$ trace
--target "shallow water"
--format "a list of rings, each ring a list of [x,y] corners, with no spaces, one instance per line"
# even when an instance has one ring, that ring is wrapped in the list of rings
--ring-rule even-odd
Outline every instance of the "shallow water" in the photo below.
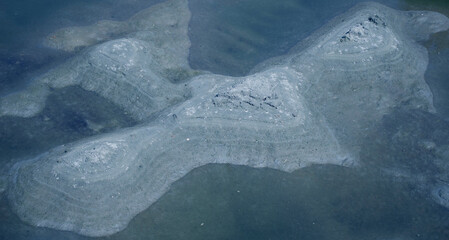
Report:
[[[363,0],[339,1],[316,0],[318,1],[294,0],[271,1],[267,0],[250,0],[242,1],[238,0],[216,1],[193,0],[189,2],[192,13],[191,27],[189,35],[192,41],[190,56],[190,63],[193,68],[205,69],[215,73],[237,76],[245,75],[257,64],[271,57],[284,54],[300,40],[305,38],[334,17],[342,13]],[[389,1],[379,0],[378,2],[394,7],[398,5],[398,1]],[[207,29],[207,34],[202,33]]]
[[[267,169],[258,169],[229,165],[207,165],[193,171],[172,186],[171,190],[155,204],[132,220],[128,227],[123,231],[103,239],[312,239],[374,239],[447,239],[449,235],[449,211],[426,198],[413,184],[372,173],[335,166],[315,166],[288,173]],[[34,228],[20,222],[5,206],[5,200],[2,200],[1,214],[7,218],[1,220],[0,231],[6,239],[91,239],[70,233],[41,228]]]
[[[42,47],[41,41],[48,35],[59,28],[71,26],[80,26],[89,25],[103,19],[114,20],[124,20],[141,10],[164,0],[134,0],[130,1],[108,0],[96,0],[92,1],[80,0],[73,1],[69,0],[53,1],[55,0],[35,1],[31,0],[19,1],[11,1],[7,0],[0,2],[0,36],[0,96],[20,88],[31,78],[35,75],[50,68],[71,55],[56,51],[52,51]]]
[[[413,139],[430,139],[440,145],[447,145],[449,110],[449,32],[442,32],[433,36],[423,44],[429,49],[429,64],[426,74],[426,80],[432,89],[437,116],[397,111],[386,117],[378,129],[368,137],[362,155],[363,166],[354,169],[332,166],[314,166],[291,173],[229,165],[209,165],[196,169],[174,184],[169,192],[155,204],[132,220],[125,230],[104,239],[377,239],[449,239],[449,210],[435,204],[421,187],[424,182],[413,182],[401,177],[388,177],[379,169],[369,167],[371,162],[393,164],[431,176],[439,174],[434,165],[420,161],[436,153],[419,149]],[[189,35],[192,42],[189,62],[193,68],[229,75],[242,76],[258,63],[271,57],[283,54],[299,40],[305,38],[318,28],[359,1],[295,1],[291,0],[277,1],[230,0],[224,1],[190,0],[192,18]],[[89,24],[101,19],[125,19],[139,10],[161,1],[81,1],[34,2],[3,1],[0,5],[0,25],[5,27],[0,30],[0,96],[22,87],[32,77],[71,55],[42,48],[40,40],[54,30],[65,26]],[[60,144],[135,124],[125,115],[118,114],[116,119],[92,119],[90,112],[105,111],[104,116],[111,115],[107,111],[119,111],[100,99],[93,105],[84,106],[83,114],[70,112],[73,102],[60,102],[57,93],[47,101],[53,101],[39,117],[43,121],[36,127],[22,120],[10,119],[12,128],[0,129],[0,160],[4,161],[34,154]],[[91,239],[73,233],[29,226],[18,219],[10,210],[4,195],[0,205],[0,239]],[[387,5],[405,10],[428,9],[449,15],[449,5],[444,1],[411,1],[384,1]],[[398,130],[410,135],[392,146],[386,144]],[[74,99],[89,93],[66,88],[59,94],[72,95]],[[101,128],[89,127],[89,122],[101,122]]]
[[[448,211],[433,203],[429,202],[415,191],[414,186],[407,183],[384,178],[365,172],[359,172],[338,166],[316,166],[299,170],[290,174],[268,169],[254,169],[229,165],[209,165],[195,170],[173,186],[171,191],[164,196],[159,202],[133,220],[129,227],[111,239],[309,239],[393,239],[410,239],[419,236],[424,239],[444,239],[449,237],[449,232],[439,232],[443,229],[449,229]]]

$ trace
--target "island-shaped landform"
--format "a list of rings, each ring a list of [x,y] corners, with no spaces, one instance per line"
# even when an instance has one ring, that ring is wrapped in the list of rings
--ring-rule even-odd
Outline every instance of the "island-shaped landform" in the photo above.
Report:
[[[360,4],[332,21],[296,46],[287,54],[267,61],[257,66],[250,75],[243,77],[230,77],[191,70],[188,64],[189,39],[187,33],[190,14],[186,0],[169,0],[141,12],[126,22],[103,22],[85,27],[65,28],[51,35],[46,41],[47,46],[67,51],[79,51],[76,56],[35,80],[27,89],[0,99],[0,116],[32,117],[42,110],[51,91],[68,86],[76,86],[95,93],[111,102],[138,121],[139,125],[59,146],[32,159],[16,163],[11,170],[7,193],[11,206],[19,217],[32,225],[70,231],[89,236],[109,235],[124,229],[132,218],[147,208],[167,192],[171,184],[184,176],[193,169],[211,163],[223,163],[249,166],[259,168],[267,167],[289,172],[314,164],[332,164],[354,167],[358,165],[362,140],[383,117],[397,107],[433,112],[432,94],[423,77],[428,63],[427,50],[418,43],[433,33],[449,29],[449,19],[435,12],[402,12],[374,3]],[[449,187],[439,187],[436,202],[449,207]]]

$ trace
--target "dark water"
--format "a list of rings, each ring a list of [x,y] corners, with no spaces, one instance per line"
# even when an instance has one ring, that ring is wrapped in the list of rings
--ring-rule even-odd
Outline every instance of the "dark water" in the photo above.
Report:
[[[6,0],[1,0],[0,6],[0,96],[24,86],[29,78],[49,68],[51,63],[55,64],[70,56],[61,52],[55,51],[50,51],[41,46],[42,39],[57,29],[69,26],[79,26],[92,24],[100,20],[106,19],[111,20],[123,20],[128,18],[140,10],[164,0],[133,0],[129,1],[111,0],[22,0],[18,1]]]
[[[449,65],[449,32],[446,31],[441,33],[436,34],[425,44],[428,48],[429,52],[429,65],[425,77],[426,80],[429,85],[430,86],[434,96],[434,105],[438,111],[438,114],[442,115],[448,121],[449,119],[449,68],[445,67]]]
[[[432,183],[434,177],[442,178],[434,159],[437,153],[422,148],[418,140],[425,138],[439,145],[449,145],[449,32],[443,32],[435,35],[423,44],[428,48],[430,63],[425,77],[432,90],[438,115],[430,115],[420,112],[406,112],[399,109],[386,117],[375,132],[368,136],[362,152],[362,167],[351,169],[333,166],[314,166],[291,173],[229,165],[208,165],[195,170],[173,185],[172,189],[155,204],[132,220],[127,229],[104,239],[371,239],[375,240],[424,239],[449,239],[449,211],[434,203],[421,185]],[[343,12],[360,1],[298,0],[190,0],[192,19],[189,33],[192,43],[190,61],[191,67],[234,76],[244,75],[256,64],[268,58],[284,53],[299,40],[306,37],[333,17]],[[0,4],[0,95],[23,87],[28,79],[70,56],[56,51],[49,51],[40,46],[40,40],[55,29],[66,26],[90,24],[101,19],[124,20],[138,11],[162,0],[143,1],[93,0],[62,1],[48,0],[41,1],[25,0],[21,1],[3,0]],[[134,122],[109,103],[99,98],[90,105],[74,100],[86,97],[87,91],[70,88],[54,93],[49,99],[45,109],[32,124],[22,119],[3,118],[0,131],[0,159],[16,158],[42,151],[56,145],[134,124]],[[0,202],[0,239],[90,239],[72,233],[30,226],[20,221],[9,209],[7,202],[3,197]],[[449,15],[448,1],[387,0],[379,2],[404,10],[425,9],[436,11]],[[422,182],[401,178],[388,177],[378,168],[372,167],[374,162],[409,170],[416,174],[422,174]],[[399,132],[408,136],[392,142],[392,135]],[[113,111],[115,119],[108,119]],[[87,96],[93,100],[97,96]]]
[[[305,168],[290,174],[268,169],[257,169],[228,165],[208,165],[195,170],[173,185],[170,191],[155,204],[135,218],[124,231],[103,239],[300,239],[309,240],[406,239],[449,239],[449,211],[427,199],[414,184],[363,171],[334,166],[316,166]],[[11,213],[3,198],[0,210],[1,216],[7,217],[1,220],[0,231],[6,239],[89,239],[70,233],[32,227],[22,223]]]
[[[439,33],[435,34],[424,44],[427,48],[429,52],[429,64],[425,76],[426,81],[429,85],[434,95],[434,104],[438,112],[438,114],[447,120],[449,120],[449,68],[446,67],[449,66],[449,31]],[[400,5],[403,10],[425,10],[436,11],[449,16],[449,1],[445,0],[433,0],[429,1],[415,0],[407,0]]]
[[[239,76],[247,74],[252,67],[268,58],[284,54],[300,40],[308,36],[331,19],[363,0],[336,1],[322,0],[309,1],[305,0],[282,0],[278,1],[266,0],[236,0],[218,1],[192,0],[189,1],[192,12],[191,28],[189,34],[192,43],[190,57],[190,63],[192,67],[208,70],[212,72],[227,75]],[[377,1],[392,7],[398,7],[398,1],[379,0]]]
[[[32,118],[10,117],[0,117],[0,151],[2,155],[0,159],[5,159],[29,157],[36,154],[41,153],[42,149],[48,149],[52,147],[93,135],[131,126],[135,124],[134,120],[125,114],[115,105],[93,93],[85,90],[79,87],[66,87],[53,92],[48,98],[42,112]],[[116,116],[112,120],[110,116]],[[84,99],[89,99],[88,103]]]
[[[419,194],[414,185],[385,178],[365,172],[334,166],[315,166],[303,169],[290,174],[268,169],[254,169],[229,165],[210,165],[194,170],[182,180],[173,185],[172,190],[168,193],[156,204],[133,220],[128,229],[110,238],[115,239],[302,239],[306,240],[323,239],[395,239],[400,236],[413,239],[418,235],[423,239],[447,239],[449,235],[449,218],[447,210],[430,202]]]

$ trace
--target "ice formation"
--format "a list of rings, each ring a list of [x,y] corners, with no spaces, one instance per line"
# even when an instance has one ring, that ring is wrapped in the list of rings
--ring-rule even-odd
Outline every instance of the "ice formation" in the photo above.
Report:
[[[109,41],[87,49],[78,56],[50,72],[30,88],[1,102],[2,113],[26,117],[38,112],[49,89],[73,84],[77,84],[112,101],[145,123],[139,126],[57,147],[33,159],[16,164],[12,169],[8,195],[12,207],[21,219],[33,225],[71,231],[90,236],[108,235],[124,229],[134,216],[152,204],[168,190],[171,184],[195,168],[210,163],[226,163],[291,171],[312,164],[335,164],[349,166],[357,164],[361,140],[369,129],[394,108],[400,105],[407,108],[433,111],[432,95],[424,80],[428,59],[426,49],[416,43],[431,33],[449,29],[449,20],[442,15],[430,12],[401,12],[373,3],[360,5],[339,17],[297,46],[287,55],[263,63],[249,76],[237,78],[208,74],[193,77],[186,83],[171,82],[167,69],[182,69],[190,73],[187,63],[188,40],[186,36],[189,15],[186,0],[172,0],[157,6],[159,18],[144,14],[137,17],[149,27],[153,20],[164,26],[158,29],[141,30],[133,17],[128,23],[114,23],[112,31],[104,23],[89,27],[63,30],[61,34],[95,33],[101,27],[99,40],[82,38],[80,42],[60,41],[53,46],[70,51],[77,46],[89,45],[104,39],[105,32],[115,32],[117,27],[126,24],[120,31],[139,31],[119,40]],[[155,117],[151,122],[143,121],[150,116]],[[172,18],[180,20],[173,23]],[[164,25],[168,21],[173,24]]]

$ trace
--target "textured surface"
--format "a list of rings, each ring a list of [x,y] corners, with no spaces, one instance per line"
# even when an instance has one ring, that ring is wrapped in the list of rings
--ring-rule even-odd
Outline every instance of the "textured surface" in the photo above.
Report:
[[[364,142],[361,159],[363,165],[370,169],[377,170],[384,174],[388,174],[403,180],[414,182],[425,195],[430,196],[438,203],[445,207],[449,208],[449,124],[441,118],[436,115],[417,110],[408,111],[401,109],[397,109],[391,114],[383,119],[380,127],[376,128]]]
[[[154,113],[184,99],[187,93],[181,88],[170,83],[170,81],[180,81],[179,76],[187,75],[191,72],[187,62],[188,49],[190,44],[187,34],[187,27],[190,16],[186,1],[170,1],[153,6],[137,14],[127,22],[117,22],[118,26],[122,23],[129,34],[126,38],[110,41],[85,50],[72,59],[45,74],[34,82],[24,91],[6,96],[0,100],[0,116],[32,117],[44,109],[46,97],[50,94],[51,90],[69,86],[79,86],[86,90],[94,92],[114,103],[130,114],[136,119],[142,120]],[[111,32],[115,31],[115,25],[107,26],[101,23],[93,26],[81,28],[83,32],[81,35],[79,28],[70,28],[62,30],[58,34],[63,35],[53,40],[53,47],[67,50],[76,47],[72,45],[87,46],[107,39],[102,33],[101,29],[107,29]],[[99,40],[95,42],[79,39],[81,37],[90,37]],[[109,37],[115,35],[111,33]]]
[[[32,222],[38,226],[44,226],[73,231],[92,236],[110,234],[123,229],[131,218],[154,202],[167,191],[170,185],[193,169],[208,163],[228,163],[258,167],[269,167],[287,171],[291,171],[313,163],[328,163],[341,164],[345,157],[332,133],[327,127],[324,120],[310,110],[290,81],[296,79],[289,71],[275,69],[246,78],[238,79],[227,78],[220,76],[206,75],[193,80],[190,85],[197,96],[177,108],[159,123],[149,126],[132,129],[56,148],[34,160],[20,163],[15,166],[17,171],[9,197],[18,213],[26,221]],[[34,208],[37,203],[43,207]],[[56,207],[61,211],[53,211]]]
[[[58,147],[33,159],[16,164],[13,168],[8,196],[14,211],[24,220],[34,225],[72,231],[89,236],[108,235],[123,229],[133,217],[153,203],[167,191],[171,184],[195,168],[210,163],[227,163],[257,167],[266,167],[289,171],[313,164],[335,164],[347,166],[357,165],[361,138],[386,114],[399,105],[409,108],[433,111],[432,94],[422,78],[427,65],[426,50],[415,42],[415,35],[422,39],[432,32],[448,29],[449,21],[444,16],[428,12],[400,12],[375,4],[366,4],[353,9],[296,47],[289,55],[264,63],[251,76],[236,78],[207,74],[195,77],[188,84],[176,85],[164,80],[155,81],[157,90],[153,93],[170,97],[177,96],[175,89],[182,86],[192,97],[171,109],[165,99],[156,105],[166,110],[150,123]],[[63,66],[53,71],[67,74],[66,79],[76,81],[79,74],[96,74],[81,71],[83,64],[89,69],[107,64],[99,78],[105,74],[116,74],[117,69],[124,68],[126,74],[129,61],[135,59],[149,73],[160,72],[160,66],[151,64],[151,58],[140,58],[148,43],[136,32],[135,39],[115,40],[101,44],[84,53],[91,57],[86,65],[83,58],[76,58],[65,64],[78,67],[68,72]],[[128,88],[127,74],[110,82],[102,82],[108,86],[80,82],[142,119],[152,113],[138,91],[150,86],[141,81],[132,82],[136,87]],[[124,48],[134,52],[126,51],[118,65],[109,64],[107,56],[119,56]],[[67,81],[52,80],[45,83],[55,87],[66,86]],[[416,29],[413,36],[403,29],[412,26]],[[35,93],[24,92],[29,99],[37,98]],[[106,55],[95,53],[108,50]],[[125,47],[114,48],[122,43]]]
[[[192,42],[189,59],[192,68],[206,70],[218,74],[237,76],[244,76],[257,64],[269,58],[285,54],[293,46],[300,40],[304,39],[334,17],[342,13],[363,0],[316,0],[312,1],[304,0],[283,0],[279,1],[265,0],[227,0],[221,1],[199,0],[189,0],[189,6],[192,12],[192,17],[190,25],[189,36]],[[398,0],[376,0],[376,2],[387,4],[391,6],[397,6]]]
[[[426,110],[434,112],[432,94],[424,79],[424,74],[428,63],[427,52],[424,47],[416,44],[416,38],[421,39],[428,37],[429,29],[424,27],[421,29],[416,27],[415,21],[428,23],[436,31],[441,31],[448,28],[449,22],[443,15],[431,12],[398,12],[378,4],[360,4],[345,15],[335,18],[326,26],[293,48],[287,57],[280,57],[269,60],[257,66],[253,72],[268,68],[274,65],[288,65],[304,75],[305,79],[314,79],[302,84],[304,91],[304,97],[322,113],[335,131],[338,138],[354,153],[359,151],[358,141],[369,132],[370,128],[395,106],[404,106]],[[411,28],[415,29],[412,35],[402,30]]]
[[[85,49],[73,57],[35,79],[22,91],[11,93],[0,98],[0,137],[5,146],[0,157],[0,172],[7,172],[11,164],[26,156],[71,141],[145,121],[157,112],[184,100],[189,96],[189,91],[182,85],[174,84],[199,73],[190,70],[187,59],[190,42],[187,35],[188,24],[190,16],[186,1],[168,1],[139,12],[128,21],[116,23],[126,25],[127,32],[119,39],[108,41]],[[62,41],[55,45],[65,49],[76,37],[95,36],[101,32],[98,28],[102,25],[86,27],[86,34],[78,35],[76,31],[80,27],[68,28],[59,31],[67,33],[53,40]],[[78,93],[65,96],[63,101],[59,101],[53,97],[63,94],[68,89],[79,89]],[[26,124],[20,134],[9,134],[20,124]],[[0,176],[0,191],[6,188],[5,175]],[[110,108],[111,111],[95,110],[97,108]],[[33,130],[25,133],[27,127],[35,126]],[[62,123],[56,118],[67,117]],[[97,36],[98,42],[103,42],[102,36]],[[97,107],[88,107],[95,103]],[[53,108],[59,104],[61,108]]]

